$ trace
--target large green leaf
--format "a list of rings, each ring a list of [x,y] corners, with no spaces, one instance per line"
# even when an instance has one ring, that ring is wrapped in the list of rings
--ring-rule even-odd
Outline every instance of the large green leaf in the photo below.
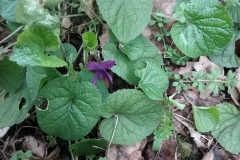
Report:
[[[207,132],[213,130],[217,124],[219,120],[219,113],[217,109],[218,108],[212,107],[199,107],[193,106],[194,119],[196,127],[200,132]]]
[[[153,63],[147,63],[147,67],[141,70],[139,70],[135,71],[135,75],[141,79],[139,82],[139,86],[145,93],[148,97],[154,100],[162,100],[163,98],[163,94],[167,89],[169,84],[168,77],[168,76],[164,70],[158,65]]]
[[[159,54],[157,47],[153,44],[145,37],[141,35],[140,35],[133,40],[128,44],[126,44],[122,46],[119,46],[120,50],[118,50],[114,41],[113,40],[112,35],[110,39],[111,43],[110,42],[106,44],[103,48],[102,53],[105,61],[108,60],[115,60],[116,64],[111,70],[119,76],[121,77],[129,83],[132,84],[137,85],[139,81],[139,78],[133,72],[137,69],[142,69],[146,67],[146,62],[158,64],[156,65],[161,65],[163,64],[163,60],[161,54]]]
[[[137,85],[139,80],[139,79],[134,73],[135,69],[134,65],[135,65],[134,61],[130,61],[128,57],[123,53],[117,49],[115,44],[109,43],[107,43],[103,48],[103,49],[102,53],[105,61],[110,60],[115,60],[116,64],[115,66],[110,69],[119,76],[121,77],[129,83],[132,84]]]
[[[220,119],[217,125],[213,131],[212,130],[212,134],[218,141],[226,150],[231,152],[235,154],[238,154],[240,151],[240,116],[238,110],[232,104],[226,103],[221,103],[223,104],[218,104],[217,107],[219,111],[219,115]]]
[[[148,39],[144,36],[142,35],[140,35],[133,40],[127,44],[124,44],[123,47],[120,47],[120,50],[127,55],[129,59],[133,61],[143,57],[148,58],[156,57],[156,55],[159,55],[161,59],[158,48]]]
[[[80,141],[73,144],[69,147],[69,149],[73,154],[75,156],[90,155],[95,154],[93,155],[98,154],[104,152],[104,149],[106,149],[107,145],[108,142],[106,140],[102,139],[84,139]]]
[[[159,65],[163,65],[163,60],[161,55],[159,52],[158,48],[149,40],[144,36],[143,35],[139,35],[133,40],[127,44],[124,44],[123,47],[119,47],[122,52],[126,54],[131,61],[136,61],[135,68],[141,69],[145,67],[145,62],[147,61],[151,63],[155,63]]]
[[[215,63],[223,67],[230,68],[234,67],[238,67],[240,64],[239,59],[235,53],[235,41],[239,39],[240,39],[240,32],[236,30],[231,41],[227,46],[223,48],[218,50],[215,54],[208,57]]]
[[[40,2],[36,0],[20,0],[18,4],[15,9],[15,14],[16,22],[24,24],[31,26],[32,25],[40,27],[42,27],[55,30],[53,29],[59,28],[59,22],[58,18],[50,15],[46,9],[44,9],[42,5],[38,3]]]
[[[17,44],[14,48],[13,52],[14,52],[12,56],[11,54],[10,60],[16,62],[20,65],[27,66],[27,65],[32,66],[57,67],[60,67],[65,66],[68,64],[64,61],[55,56],[49,56],[44,53],[46,51],[53,51],[58,50],[59,44],[59,38],[50,30],[48,30],[44,28],[39,28],[33,27],[35,28],[30,28],[26,30],[18,36],[18,39]]]
[[[150,0],[101,0],[97,0],[97,3],[99,7],[100,12],[103,16],[103,17],[107,22],[109,26],[119,41],[123,43],[127,43],[129,42],[139,35],[147,25],[150,20],[151,15],[152,11],[152,1]]]
[[[228,11],[233,21],[233,22],[238,23],[240,23],[240,6],[239,5],[233,6],[235,5],[229,5],[231,6],[227,7],[227,11]]]
[[[18,65],[14,62],[9,61],[9,60],[6,56],[4,59],[0,60],[0,75],[1,73],[0,80],[0,90],[2,89],[8,92],[13,92],[18,90],[22,85],[24,81],[25,76],[24,75],[24,69]]]
[[[182,23],[178,22],[173,25],[171,31],[171,35],[174,42],[181,51],[186,55],[193,58],[206,55],[207,56],[214,54],[216,50],[225,46],[228,44],[232,37],[233,32],[232,27],[232,21],[230,16],[223,6],[216,0],[191,0],[187,5],[185,15],[188,20],[186,23]]]
[[[0,15],[5,19],[12,22],[15,22],[15,17],[14,12],[15,8],[19,1],[20,0],[1,0],[0,5]]]
[[[80,81],[87,81],[91,83],[92,83],[94,77],[94,73],[91,72],[85,69],[83,69],[78,75]],[[109,94],[108,90],[106,86],[103,81],[101,81],[97,79],[96,87],[97,87],[102,96],[102,100],[105,100],[106,98]]]
[[[6,127],[7,126],[11,126],[15,124],[17,124],[21,122],[29,116],[28,112],[31,107],[31,101],[30,94],[29,92],[26,84],[23,84],[18,90],[14,92],[0,91],[0,128]]]
[[[40,92],[40,96],[48,100],[48,106],[46,110],[37,110],[37,114],[38,122],[40,126],[46,133],[57,136],[66,140],[76,140],[81,138],[89,133],[98,121],[100,117],[100,110],[102,103],[101,95],[97,89],[91,83],[87,82],[80,82],[74,77],[60,77],[48,82],[43,88]]]
[[[102,112],[104,119],[100,127],[100,133],[106,140],[110,141],[113,135],[112,143],[114,144],[129,145],[140,141],[153,132],[154,128],[155,130],[158,125],[160,120],[160,115],[162,115],[162,108],[157,102],[150,99],[145,94],[140,91],[131,89],[126,89],[122,90],[115,92],[108,97],[106,99],[103,104]]]

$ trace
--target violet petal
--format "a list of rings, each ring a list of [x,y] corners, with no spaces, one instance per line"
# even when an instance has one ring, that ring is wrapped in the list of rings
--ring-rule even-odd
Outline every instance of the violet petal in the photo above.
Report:
[[[107,78],[105,72],[104,71],[106,70],[99,70],[94,73],[96,74],[98,79],[101,80],[105,80],[103,79]]]
[[[101,69],[100,64],[97,62],[95,62],[89,61],[87,65],[86,64],[86,68],[90,71],[95,71]]]
[[[112,77],[109,73],[105,71],[105,75],[108,77],[105,77],[109,79],[108,80],[112,83],[113,83],[112,78]]]
[[[95,74],[93,78],[92,83],[95,87],[96,85],[97,79],[97,75]]]
[[[100,64],[102,69],[108,69],[112,68],[115,64],[115,61],[113,60],[109,60],[107,61],[106,61]]]

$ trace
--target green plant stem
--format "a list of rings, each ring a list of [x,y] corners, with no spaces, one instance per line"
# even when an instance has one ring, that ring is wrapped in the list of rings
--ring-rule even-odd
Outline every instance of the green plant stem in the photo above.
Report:
[[[83,54],[84,65],[85,67],[88,62],[88,53],[84,48],[83,53]]]
[[[82,14],[75,14],[71,15],[68,15],[60,16],[60,18],[65,18],[76,17],[84,15]]]
[[[8,40],[9,39],[18,32],[23,29],[24,26],[21,26],[19,27],[13,32],[2,40],[0,41],[0,45],[1,44]]]
[[[153,15],[162,17],[167,18],[173,20],[179,21],[181,20],[170,16],[167,16],[167,15],[160,13],[153,13]]]
[[[226,81],[218,80],[208,80],[200,79],[196,81],[201,82],[213,82],[226,83]],[[182,82],[189,83],[193,83],[193,81],[184,81]]]

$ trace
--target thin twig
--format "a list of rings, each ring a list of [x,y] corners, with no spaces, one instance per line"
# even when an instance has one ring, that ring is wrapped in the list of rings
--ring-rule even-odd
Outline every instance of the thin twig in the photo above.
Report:
[[[4,43],[6,41],[18,32],[23,29],[24,26],[21,26],[19,27],[13,32],[2,40],[1,39],[0,44]]]
[[[116,118],[116,120],[113,132],[110,142],[108,146],[107,154],[106,154],[108,158],[109,149],[112,143],[115,133],[118,122],[118,115],[114,115]]]
[[[184,93],[182,93],[185,99],[193,106],[195,106],[195,104],[193,104],[193,102],[189,100],[188,96],[183,92]]]
[[[169,16],[166,15],[161,13],[153,13],[153,15],[154,15],[166,18],[173,20],[180,21],[179,19]]]
[[[13,42],[15,43],[12,43],[7,46],[1,51],[0,55],[6,51],[8,49],[16,44],[17,44],[17,42]]]
[[[184,122],[178,118],[176,117],[175,117],[178,121],[184,125],[189,129],[197,134],[208,141],[211,141],[209,139],[197,132],[192,128]]]

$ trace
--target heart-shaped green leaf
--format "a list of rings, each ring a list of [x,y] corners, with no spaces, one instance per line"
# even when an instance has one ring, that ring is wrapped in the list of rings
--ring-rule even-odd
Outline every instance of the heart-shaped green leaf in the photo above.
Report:
[[[98,41],[96,35],[92,32],[85,32],[82,36],[83,43],[85,47],[89,50],[91,50],[95,48],[98,44]]]
[[[220,118],[218,123],[212,132],[212,134],[223,147],[228,151],[229,151],[234,154],[238,154],[240,151],[240,117],[239,112],[232,104],[226,103],[221,103],[223,104],[218,104],[217,107],[219,111],[219,116]]]
[[[100,117],[100,107],[102,106],[102,102],[101,95],[97,89],[91,83],[87,82],[80,82],[72,77],[60,77],[48,82],[40,92],[40,95],[48,100],[48,108],[45,110],[37,110],[37,114],[38,122],[40,126],[46,133],[60,137],[67,140],[76,140],[81,138],[89,133],[98,121]]]
[[[115,66],[110,69],[119,76],[121,77],[128,82],[128,83],[137,85],[139,80],[139,79],[134,73],[135,69],[134,65],[135,65],[134,61],[130,61],[128,57],[123,53],[117,49],[115,44],[109,43],[108,43],[103,47],[103,51],[102,53],[105,61],[110,60],[115,60],[116,64]]]
[[[141,70],[138,70],[134,72],[136,76],[140,78],[139,85],[139,86],[145,93],[148,97],[154,100],[162,100],[163,98],[163,94],[167,89],[169,84],[168,77],[166,73],[159,65],[152,63],[147,63],[147,67]]]
[[[100,12],[103,16],[103,17],[107,22],[112,31],[116,36],[119,41],[123,43],[127,43],[129,42],[139,35],[147,25],[150,20],[151,15],[152,11],[152,1],[150,0],[101,0],[97,0],[97,3],[99,7]]]
[[[240,6],[239,5],[235,5],[234,7],[234,5],[230,5],[230,6],[226,8],[230,15],[233,21],[233,22],[238,23],[240,23]]]
[[[212,107],[199,107],[193,106],[194,117],[196,128],[201,132],[207,132],[212,130],[217,124],[219,120],[219,113],[217,109],[218,108]]]
[[[112,143],[114,144],[129,145],[140,141],[153,132],[154,129],[158,126],[161,114],[162,116],[162,108],[157,102],[150,99],[145,94],[140,91],[131,89],[125,89],[123,90],[119,90],[115,92],[108,97],[106,99],[103,104],[103,115],[104,119],[100,127],[100,133],[106,140],[111,141],[112,135],[113,137]]]
[[[239,58],[238,57],[235,53],[235,41],[239,39],[240,39],[240,32],[236,30],[231,41],[227,46],[223,48],[218,50],[214,55],[209,56],[210,59],[215,63],[223,67],[229,68],[236,67],[240,66]]]
[[[182,23],[178,22],[173,25],[171,31],[171,35],[174,42],[181,51],[186,55],[193,58],[206,55],[207,56],[214,54],[216,50],[225,46],[228,44],[232,37],[233,32],[232,27],[232,21],[230,16],[224,7],[216,0],[191,0],[186,7],[185,15],[188,19],[186,23]]]
[[[68,64],[66,62],[62,60],[55,56],[49,56],[44,53],[46,51],[53,51],[58,50],[59,44],[59,38],[50,30],[45,29],[47,28],[39,28],[33,27],[35,28],[30,28],[26,30],[18,36],[18,39],[17,44],[14,48],[13,53],[10,58],[11,61],[15,61],[16,62],[20,65],[27,66],[25,65],[34,66],[55,67],[60,67],[65,66]]]

